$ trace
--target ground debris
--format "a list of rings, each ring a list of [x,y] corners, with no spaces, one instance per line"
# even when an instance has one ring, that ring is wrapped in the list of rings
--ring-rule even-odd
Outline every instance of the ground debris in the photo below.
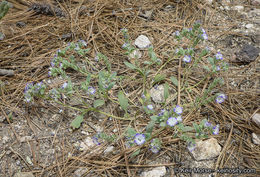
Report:
[[[66,15],[65,13],[61,8],[47,4],[43,3],[33,3],[29,9],[29,11],[33,11],[37,14],[42,14],[52,16],[65,17]]]

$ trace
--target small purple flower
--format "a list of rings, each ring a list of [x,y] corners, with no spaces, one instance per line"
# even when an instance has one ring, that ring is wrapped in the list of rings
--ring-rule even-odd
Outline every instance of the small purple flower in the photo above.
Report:
[[[68,83],[66,81],[62,86],[61,88],[64,89],[68,86]]]
[[[213,127],[213,135],[215,135],[219,134],[219,124],[217,124],[217,125]]]
[[[160,148],[158,146],[154,145],[155,146],[151,146],[150,149],[154,154],[155,152],[155,154],[159,152]]]
[[[168,117],[167,124],[171,127],[173,127],[178,124],[178,122],[176,118],[174,117],[170,117],[169,119]]]
[[[149,110],[153,110],[153,105],[147,105],[147,107]]]
[[[213,125],[207,121],[206,121],[204,125],[206,127],[211,127]]]
[[[204,40],[208,40],[208,37],[206,33],[204,33],[201,35]]]
[[[76,44],[75,48],[73,49],[77,51],[81,49],[80,48],[78,44]]]
[[[216,71],[220,71],[220,66],[216,66]]]
[[[188,31],[191,32],[192,30],[192,28],[189,28]]]
[[[102,143],[100,142],[99,141],[99,140],[97,136],[93,136],[92,139],[94,144],[99,145]]]
[[[215,56],[217,60],[223,60],[223,56],[219,51]]]
[[[225,94],[221,93],[223,94],[219,94],[216,98],[216,102],[220,104],[220,103],[225,102],[223,101],[227,98]]]
[[[177,31],[173,34],[176,36],[180,36],[180,33],[181,32]]]
[[[183,59],[183,61],[187,63],[191,62],[191,56],[189,55],[185,55]]]
[[[55,65],[54,61],[51,61],[50,65],[51,63],[51,67],[55,67]]]
[[[122,46],[123,49],[127,48],[129,45],[129,43],[124,43]]]
[[[196,146],[196,144],[191,142],[189,142],[187,147],[190,152],[193,152],[191,151],[195,150]]]
[[[89,88],[88,86],[88,93],[91,93],[89,94],[94,95],[96,91],[95,88],[94,88],[90,86]]]
[[[162,109],[158,115],[159,116],[163,116],[165,111],[165,109]]]
[[[206,33],[205,29],[201,28],[201,31],[204,33]]]
[[[24,92],[26,92],[33,87],[33,81],[32,83],[28,83],[26,84]]]
[[[178,105],[174,108],[173,112],[174,111],[176,114],[180,115],[183,111],[183,108]]]
[[[145,136],[146,135],[142,134],[137,133],[134,138],[134,142],[138,145],[141,145],[145,143]]]
[[[78,42],[82,44],[82,45],[86,47],[87,46],[87,42],[83,40],[79,40]]]

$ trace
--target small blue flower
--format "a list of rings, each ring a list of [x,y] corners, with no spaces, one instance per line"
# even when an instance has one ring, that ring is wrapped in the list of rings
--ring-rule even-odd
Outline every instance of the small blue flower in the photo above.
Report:
[[[92,139],[94,144],[95,142],[96,145],[100,145],[102,143],[100,142],[99,141],[99,140],[97,136],[93,136]]]
[[[165,111],[165,109],[162,109],[158,115],[159,116],[163,116]]]
[[[123,49],[125,49],[129,47],[129,43],[124,43],[122,46]]]
[[[147,107],[149,110],[153,110],[153,105],[147,105]]]
[[[168,117],[167,124],[168,125],[171,127],[173,127],[178,124],[178,122],[176,118],[174,117],[170,117],[169,119]]]
[[[192,30],[192,28],[189,28],[188,31],[191,32]]]
[[[91,93],[89,94],[94,95],[96,91],[95,88],[94,88],[90,86],[89,88],[88,86],[88,93]]]
[[[176,36],[180,36],[180,33],[181,32],[177,31],[173,34]]]
[[[64,89],[68,86],[68,83],[66,81],[62,86],[61,88]]]
[[[183,61],[187,63],[191,62],[191,56],[189,55],[185,55],[183,59]]]
[[[82,44],[82,45],[86,47],[87,46],[87,42],[83,40],[79,40],[78,42]]]
[[[183,112],[183,108],[178,105],[174,108],[174,112],[179,115]]]
[[[155,152],[155,154],[159,152],[160,148],[158,146],[154,145],[155,146],[151,146],[150,149],[154,154]]]
[[[204,125],[206,127],[211,127],[213,125],[207,121],[206,121]]]
[[[175,51],[175,52],[177,55],[179,51],[178,47]]]
[[[145,143],[145,136],[146,135],[142,134],[137,133],[134,138],[134,142],[138,145],[141,145]]]
[[[201,31],[204,33],[206,33],[205,29],[201,28]]]
[[[217,124],[217,125],[213,127],[213,135],[215,135],[219,134],[219,124]]]
[[[196,146],[196,144],[191,142],[189,142],[187,147],[190,152],[193,152],[191,151],[195,150]]]
[[[201,35],[204,40],[208,40],[208,37],[206,33],[204,33]]]
[[[225,102],[223,101],[227,98],[225,94],[221,93],[223,94],[219,94],[216,98],[216,102],[220,104],[220,103]]]
[[[221,70],[220,66],[216,66],[216,71],[220,71]]]
[[[215,56],[217,60],[223,60],[223,56],[219,51]]]
[[[32,83],[28,83],[26,84],[24,92],[26,92],[33,87],[33,81]]]

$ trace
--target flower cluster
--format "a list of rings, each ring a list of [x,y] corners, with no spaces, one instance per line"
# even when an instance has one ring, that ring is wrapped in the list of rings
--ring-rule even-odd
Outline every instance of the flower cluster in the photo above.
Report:
[[[216,98],[216,102],[219,103],[219,104],[224,102],[227,97],[225,94],[221,93],[219,94],[218,94]]]
[[[27,83],[25,87],[24,93],[25,101],[28,103],[33,101],[34,97],[43,97],[46,89],[46,85],[44,84],[42,83],[44,82],[40,82],[36,84],[35,85],[32,81],[32,83]]]
[[[181,113],[183,112],[183,108],[181,106],[177,105],[173,110],[173,111],[176,115],[176,117],[169,117],[167,121],[167,125],[170,125],[168,126],[173,127],[179,123],[183,121],[182,120]]]

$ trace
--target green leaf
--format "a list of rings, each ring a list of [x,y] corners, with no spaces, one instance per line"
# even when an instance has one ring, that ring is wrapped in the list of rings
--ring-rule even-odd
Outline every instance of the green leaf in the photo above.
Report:
[[[135,136],[137,132],[135,131],[136,130],[130,127],[127,129],[127,135],[130,137],[134,137]]]
[[[152,85],[153,85],[165,79],[166,77],[166,75],[157,74],[154,79],[154,81]]]
[[[120,91],[118,95],[120,106],[121,106],[123,110],[127,111],[128,105],[128,100],[124,95],[122,91]]]
[[[160,125],[161,127],[165,127],[166,125],[166,123],[165,122],[161,122]]]
[[[130,63],[125,61],[124,64],[131,69],[135,70],[136,69],[138,68],[134,65]]]
[[[148,125],[146,127],[146,132],[148,133],[152,133],[153,127],[154,129],[155,121],[150,121]]]
[[[205,70],[206,69],[209,73],[210,72],[210,68],[207,66],[203,66]]]
[[[193,126],[196,132],[199,133],[200,131],[199,126],[195,123],[193,123]]]
[[[71,123],[71,127],[72,125],[73,129],[75,129],[79,128],[83,120],[83,115],[81,115],[77,116]]]
[[[100,99],[99,100],[95,100],[94,103],[94,108],[100,107],[100,106],[104,105],[105,101]]]
[[[165,102],[169,96],[169,87],[168,83],[165,83],[164,86],[164,96]]]
[[[209,64],[210,63],[213,67],[215,65],[214,60],[212,57],[208,57]]]
[[[151,65],[153,63],[149,61],[144,61],[144,64]]]
[[[140,149],[136,150],[133,154],[132,153],[130,157],[132,158],[136,156],[140,153]]]
[[[149,118],[153,121],[158,121],[158,116],[156,115],[152,116]]]
[[[178,80],[173,76],[170,77],[170,78],[173,84],[178,87]]]

